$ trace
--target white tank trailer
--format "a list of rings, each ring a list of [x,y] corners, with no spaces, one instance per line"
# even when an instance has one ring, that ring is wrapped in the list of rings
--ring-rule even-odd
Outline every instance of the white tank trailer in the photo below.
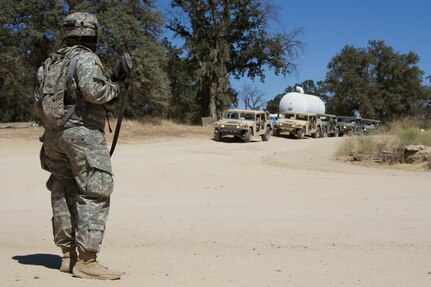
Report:
[[[325,114],[325,106],[323,102],[319,97],[307,94],[306,95],[301,87],[296,87],[297,92],[288,93],[281,98],[279,105],[279,113],[282,113],[288,111],[303,112],[321,114]]]

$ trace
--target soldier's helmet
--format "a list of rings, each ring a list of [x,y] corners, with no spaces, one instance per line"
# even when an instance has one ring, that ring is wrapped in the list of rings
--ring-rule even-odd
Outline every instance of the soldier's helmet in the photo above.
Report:
[[[63,21],[61,39],[64,40],[68,38],[75,37],[87,37],[85,36],[97,37],[98,33],[98,25],[97,18],[93,15],[88,13],[82,12],[75,12],[65,17]]]

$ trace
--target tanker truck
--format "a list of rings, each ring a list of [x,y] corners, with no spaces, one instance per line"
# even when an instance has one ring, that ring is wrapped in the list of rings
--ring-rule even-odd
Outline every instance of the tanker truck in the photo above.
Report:
[[[279,106],[279,114],[289,111],[309,113],[320,114],[325,114],[325,106],[323,102],[319,97],[307,94],[306,95],[301,87],[296,87],[297,92],[291,92],[284,95],[280,101]]]

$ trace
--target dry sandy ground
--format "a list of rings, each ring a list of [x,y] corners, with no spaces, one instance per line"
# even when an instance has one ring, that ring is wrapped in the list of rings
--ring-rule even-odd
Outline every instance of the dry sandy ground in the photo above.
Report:
[[[332,160],[332,156],[342,138],[296,140],[270,137],[269,142],[257,141],[247,144],[230,141],[222,143],[212,141],[210,131],[194,138],[160,137],[147,141],[119,144],[113,158],[116,185],[105,240],[99,258],[102,264],[125,272],[120,281],[106,282],[78,279],[58,271],[60,261],[59,250],[53,245],[51,231],[49,193],[44,187],[48,174],[40,169],[38,158],[40,144],[35,137],[42,131],[33,127],[30,132],[0,130],[0,166],[1,188],[0,215],[0,286],[224,286],[243,287],[288,286],[431,286],[431,173],[360,167]]]

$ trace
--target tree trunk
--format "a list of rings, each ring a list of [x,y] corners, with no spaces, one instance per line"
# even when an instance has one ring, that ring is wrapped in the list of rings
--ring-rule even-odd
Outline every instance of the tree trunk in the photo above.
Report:
[[[209,111],[209,115],[212,117],[217,117],[216,97],[217,86],[216,88],[217,83],[213,82],[212,81],[211,86],[209,98],[209,105],[208,107]]]
[[[200,89],[201,99],[201,105],[202,117],[217,117],[217,109],[216,100],[217,88],[217,84],[215,81],[211,81],[208,76],[205,76],[201,81]]]

